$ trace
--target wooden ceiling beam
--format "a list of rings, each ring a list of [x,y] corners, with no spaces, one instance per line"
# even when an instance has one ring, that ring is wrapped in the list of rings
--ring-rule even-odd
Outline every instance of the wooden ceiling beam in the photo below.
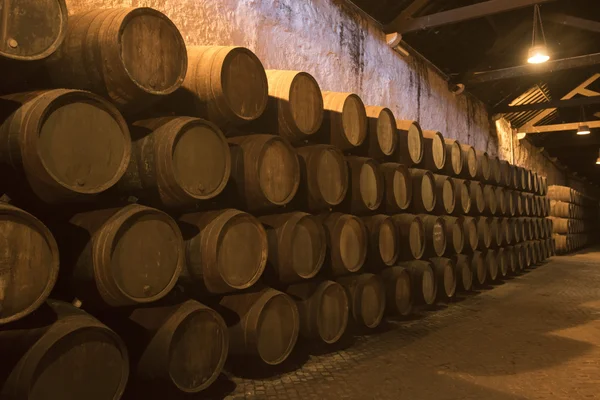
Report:
[[[599,104],[600,102],[600,93],[596,93],[593,97],[582,97],[565,100],[557,100],[539,103],[518,105],[514,106],[503,106],[494,108],[492,113],[505,114],[519,112],[543,110],[549,109],[560,108],[577,107],[586,105]]]
[[[545,14],[544,19],[555,23],[592,32],[600,33],[600,22],[581,18],[568,15],[561,13],[553,13],[549,14]]]
[[[518,134],[529,134],[533,133],[554,132],[572,131],[576,131],[580,125],[586,125],[590,128],[600,128],[600,121],[589,121],[585,122],[581,122],[557,124],[552,125],[532,126],[526,126],[518,129]]]
[[[488,0],[483,2],[470,5],[415,18],[405,13],[401,13],[390,23],[384,27],[385,33],[397,32],[401,34],[417,31],[479,18],[509,11],[555,0]]]
[[[501,80],[525,77],[526,76],[546,74],[566,70],[591,66],[600,64],[600,53],[585,55],[550,61],[545,63],[536,65],[530,64],[496,70],[476,72],[464,83],[467,85],[473,85],[486,83]]]

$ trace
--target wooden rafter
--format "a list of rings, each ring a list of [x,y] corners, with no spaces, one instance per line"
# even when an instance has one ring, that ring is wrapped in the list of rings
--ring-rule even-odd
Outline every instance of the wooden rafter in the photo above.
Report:
[[[533,111],[560,108],[576,107],[600,103],[600,93],[597,93],[588,97],[582,97],[565,100],[558,100],[539,103],[518,105],[514,106],[506,106],[494,108],[493,113],[506,114],[518,112]]]
[[[402,13],[395,18],[392,22],[385,26],[386,33],[397,32],[401,34],[426,29],[460,22],[505,12],[555,0],[488,0],[483,2],[436,13],[420,17],[413,18],[414,12],[410,15],[406,13]]]
[[[600,121],[588,121],[584,122],[569,123],[549,125],[535,126],[531,126],[523,127],[518,129],[518,133],[521,134],[525,133],[526,134],[534,133],[551,132],[569,131],[573,131],[577,130],[580,125],[586,125],[590,128],[600,128]]]
[[[544,15],[544,19],[552,22],[583,30],[600,33],[600,22],[577,17],[570,16],[562,13],[554,13],[550,14]]]

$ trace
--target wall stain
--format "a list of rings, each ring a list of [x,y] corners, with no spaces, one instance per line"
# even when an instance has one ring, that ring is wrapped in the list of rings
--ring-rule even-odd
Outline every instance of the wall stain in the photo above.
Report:
[[[353,72],[358,77],[358,86],[360,92],[362,90],[365,67],[365,41],[367,33],[365,28],[362,28],[367,24],[363,21],[363,17],[344,3],[335,2],[340,6],[339,9],[342,17],[346,16],[347,18],[343,18],[339,25],[339,44],[343,51],[349,55],[351,60]]]

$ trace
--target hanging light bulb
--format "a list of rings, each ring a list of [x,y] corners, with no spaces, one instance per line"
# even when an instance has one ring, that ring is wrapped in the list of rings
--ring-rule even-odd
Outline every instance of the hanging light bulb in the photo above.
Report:
[[[528,57],[527,61],[531,64],[540,64],[548,61],[550,58],[549,52],[547,47],[545,35],[543,27],[540,9],[538,3],[534,7],[533,28],[532,41],[532,45],[528,52]],[[537,38],[538,24],[539,22],[539,28],[542,34],[543,43],[537,43]]]
[[[596,164],[599,165],[600,165],[600,149],[599,151],[599,156],[597,160],[596,159]]]
[[[591,133],[590,130],[589,126],[582,124],[584,125],[580,125],[577,131],[577,135],[588,135]]]

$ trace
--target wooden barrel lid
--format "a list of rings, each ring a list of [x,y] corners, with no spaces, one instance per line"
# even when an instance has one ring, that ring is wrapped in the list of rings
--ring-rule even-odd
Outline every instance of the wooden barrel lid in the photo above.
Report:
[[[430,213],[434,208],[436,203],[435,188],[435,183],[433,175],[429,172],[428,172],[422,176],[421,183],[421,196],[424,208]]]
[[[17,320],[29,314],[40,306],[46,299],[52,290],[56,282],[59,268],[59,256],[56,241],[50,232],[37,218],[22,210],[4,203],[0,203],[0,276],[0,325]]]
[[[354,300],[355,312],[354,310],[355,317],[359,317],[362,324],[369,328],[376,328],[381,322],[385,309],[385,289],[381,280],[378,276],[370,274],[366,274],[365,279],[362,278]]]
[[[292,298],[285,294],[271,289],[269,292],[273,292],[263,306],[261,310],[258,318],[256,330],[257,344],[257,350],[259,355],[264,362],[270,365],[277,365],[284,361],[289,355],[295,346],[299,332],[299,319],[298,310],[296,305]]]
[[[206,121],[196,118],[187,120],[177,133],[171,145],[172,165],[175,180],[186,193],[196,199],[208,199],[214,197],[223,191],[229,179],[231,168],[230,150],[227,141],[221,131],[214,125]]]
[[[439,171],[444,168],[446,161],[446,152],[445,143],[443,135],[439,132],[435,132],[435,134],[432,138],[431,147],[432,155],[434,164]]]
[[[172,21],[163,14],[151,8],[137,8],[129,12],[121,25],[119,42],[120,46],[120,53],[125,69],[135,84],[148,93],[163,95],[170,94],[180,87],[186,75],[187,69],[187,53],[184,41],[179,31]]]
[[[455,185],[455,189],[458,193],[460,199],[461,209],[462,213],[465,214],[469,213],[471,209],[471,196],[470,189],[466,181],[454,181]]]
[[[504,248],[499,248],[497,251],[497,258],[498,270],[500,277],[506,277],[508,274],[508,269],[509,267],[507,262]]]
[[[424,300],[427,305],[431,305],[435,303],[437,286],[435,280],[435,275],[433,270],[430,265],[429,267],[423,270],[422,279],[422,286],[423,296]]]
[[[345,332],[347,327],[349,312],[349,301],[345,290],[339,283],[328,281],[321,284],[322,288],[317,317],[317,324],[319,335],[324,342],[330,344],[337,342]]]
[[[466,153],[466,158],[468,175],[472,178],[475,178],[477,174],[478,164],[478,157],[476,151],[472,146],[468,146]]]
[[[393,265],[398,257],[398,249],[399,237],[394,223],[391,218],[387,218],[380,223],[379,234],[379,243],[378,247],[382,261],[387,265]]]
[[[360,170],[359,180],[361,197],[364,204],[369,210],[375,210],[380,206],[383,195],[383,184],[381,175],[378,169],[378,165],[372,160],[370,159],[364,163]]]
[[[127,350],[119,337],[112,331],[88,315],[71,315],[52,325],[49,329],[28,351],[23,372],[19,378],[19,386],[27,388],[27,399],[45,399],[49,396],[64,399],[116,399],[122,396],[129,373],[128,355]]]
[[[418,164],[422,161],[424,149],[423,148],[423,135],[422,131],[420,127],[417,123],[413,123],[408,127],[407,136],[408,150],[411,159],[414,164]]]
[[[222,227],[217,244],[217,261],[219,274],[225,283],[233,289],[244,289],[253,285],[263,272],[267,261],[267,236],[265,230],[255,217],[249,214],[233,210],[234,213]]]
[[[409,247],[412,255],[414,259],[419,259],[423,256],[425,249],[425,232],[422,220],[416,216],[410,224],[409,231]]]
[[[487,264],[487,270],[488,276],[491,281],[496,281],[498,277],[499,270],[498,269],[498,265],[496,253],[494,250],[488,249],[485,254],[485,264]]]
[[[479,285],[483,285],[486,281],[487,277],[487,270],[486,266],[484,262],[483,255],[481,252],[475,251],[472,256],[471,263],[472,270]]]
[[[319,153],[319,158],[317,166],[317,184],[323,198],[328,204],[333,206],[341,203],[344,199],[346,195],[348,187],[348,169],[342,153],[334,147],[328,147]]]
[[[342,125],[346,140],[353,146],[360,146],[364,141],[367,134],[367,118],[364,104],[360,98],[356,95],[353,94],[346,97],[342,110]]]
[[[387,279],[393,279],[393,292],[391,297],[388,293],[386,304],[393,300],[393,304],[389,304],[389,308],[393,309],[395,313],[398,313],[402,316],[408,316],[412,310],[412,304],[413,306],[410,274],[402,267],[393,267],[381,273],[385,283]]]
[[[492,214],[496,214],[498,206],[496,194],[494,189],[495,187],[491,185],[484,185],[483,190],[483,194],[485,199],[487,211]]]
[[[446,233],[445,221],[440,217],[435,222],[433,226],[433,245],[435,253],[439,256],[441,256],[445,253],[447,244]]]
[[[290,255],[292,268],[298,276],[307,279],[314,277],[320,270],[324,260],[326,252],[326,243],[325,232],[323,228],[313,216],[309,215],[305,215],[299,219],[294,227],[291,239],[291,253]]]
[[[451,178],[447,178],[444,182],[442,188],[442,200],[445,210],[447,214],[451,214],[454,212],[456,200],[455,193],[455,186],[453,181]]]
[[[450,156],[451,160],[450,160],[453,173],[458,176],[462,172],[463,168],[464,159],[463,158],[463,154],[460,143],[457,141],[453,141],[450,145]]]
[[[517,267],[514,248],[511,246],[505,248],[505,254],[506,260],[510,273],[515,274],[517,271]]]
[[[455,265],[457,284],[460,284],[460,287],[466,291],[470,291],[472,288],[474,275],[469,264],[468,265],[469,258],[463,255],[459,254],[455,258]]]
[[[173,383],[182,391],[188,393],[196,393],[206,388],[215,381],[222,369],[227,357],[229,343],[228,338],[227,327],[220,315],[210,308],[205,307],[194,301],[189,300],[182,306],[187,308],[170,320],[163,328],[173,329],[169,348],[168,371]]]
[[[4,9],[2,42],[0,42],[0,56],[10,59],[26,61],[40,60],[49,56],[59,47],[64,39],[67,28],[67,10],[64,0],[13,0],[4,3]]]
[[[388,108],[383,108],[379,114],[377,121],[377,130],[376,135],[378,146],[381,151],[385,156],[392,156],[396,150],[398,141],[396,122],[394,115]]]
[[[262,191],[267,199],[274,204],[279,205],[287,204],[296,194],[299,184],[299,164],[297,156],[293,148],[286,142],[282,139],[274,137],[274,139],[267,142],[262,150],[259,159],[258,174]]]
[[[118,213],[105,223],[101,236],[94,245],[97,249],[111,249],[109,254],[97,253],[98,260],[96,268],[101,269],[106,269],[118,288],[119,296],[135,303],[145,303],[155,301],[165,296],[176,283],[184,263],[184,248],[182,235],[175,221],[165,213],[159,210],[137,205],[131,205],[121,209]]]
[[[315,78],[305,72],[298,72],[294,77],[289,90],[289,107],[292,118],[298,130],[306,135],[312,135],[320,128],[324,117],[323,104],[323,99],[320,88]]]
[[[37,145],[37,152],[44,167],[50,176],[60,185],[74,192],[84,194],[94,194],[102,192],[114,185],[125,173],[130,158],[131,142],[129,130],[125,121],[116,109],[109,102],[94,94],[82,91],[58,89],[46,92],[34,101],[41,101],[45,98],[49,98],[50,104],[45,111],[38,130]]]
[[[443,266],[443,278],[444,292],[447,297],[450,298],[454,296],[456,291],[456,277],[453,262],[449,259],[445,259]]]
[[[412,199],[412,186],[410,173],[407,167],[401,164],[390,163],[388,164],[382,164],[380,167],[384,173],[384,176],[386,180],[386,191],[391,192],[394,206],[393,209],[405,210],[410,206]],[[389,165],[393,170],[391,177],[391,187],[390,185],[388,176],[386,169]]]
[[[353,216],[347,215],[348,218],[345,218],[339,234],[339,250],[342,262],[347,270],[350,272],[356,272],[363,266],[366,255],[366,249],[367,237],[365,228],[359,219]]]
[[[465,236],[464,232],[465,230],[463,226],[464,221],[458,218],[455,223],[452,224],[452,242],[454,251],[459,254],[463,252],[465,241]]]
[[[472,250],[476,249],[478,245],[478,229],[477,224],[475,219],[471,218],[466,218],[464,223],[465,231],[466,235],[465,235]]]
[[[476,207],[475,209],[478,214],[482,214],[485,209],[485,204],[486,202],[483,191],[483,186],[477,181],[470,181],[470,190],[472,199],[471,204]]]

